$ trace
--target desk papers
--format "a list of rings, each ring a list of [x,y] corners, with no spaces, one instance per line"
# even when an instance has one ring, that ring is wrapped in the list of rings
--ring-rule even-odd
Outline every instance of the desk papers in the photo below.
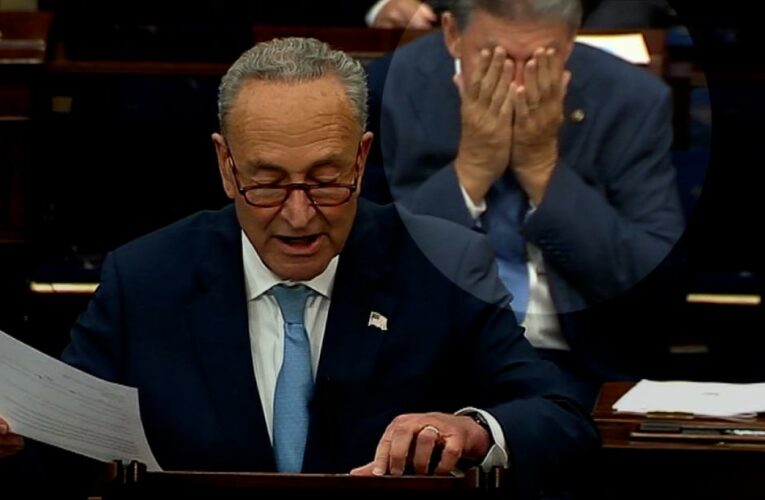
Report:
[[[634,64],[641,64],[646,65],[650,63],[650,55],[642,33],[629,33],[627,34],[599,35],[578,35],[575,41],[601,49]]]
[[[618,412],[641,413],[659,412],[676,413],[687,413],[701,416],[718,417],[754,417],[757,413],[765,412],[765,383],[737,384],[707,382],[667,381],[663,382],[646,380],[641,380],[615,403],[612,409]]]
[[[134,460],[144,463],[149,471],[162,470],[151,452],[141,421],[137,389],[105,381],[79,370],[34,349],[0,331],[0,414],[10,425],[11,430],[20,435],[103,461],[119,460],[128,462]]]

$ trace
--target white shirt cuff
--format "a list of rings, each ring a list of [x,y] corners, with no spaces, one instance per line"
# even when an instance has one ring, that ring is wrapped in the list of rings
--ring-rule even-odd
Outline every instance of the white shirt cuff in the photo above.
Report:
[[[477,219],[487,210],[487,206],[485,200],[482,200],[479,204],[475,204],[470,197],[464,187],[460,183],[460,189],[462,193],[465,205],[470,214],[473,219]]]
[[[462,409],[455,413],[455,415],[463,415],[477,413],[484,417],[489,425],[493,444],[488,451],[480,465],[484,471],[489,471],[494,467],[500,467],[507,468],[509,465],[509,456],[507,450],[505,437],[500,425],[496,419],[489,413],[483,410],[472,407],[468,407]]]
[[[382,9],[390,0],[380,0],[372,6],[367,13],[365,17],[366,24],[371,27],[379,13]]]

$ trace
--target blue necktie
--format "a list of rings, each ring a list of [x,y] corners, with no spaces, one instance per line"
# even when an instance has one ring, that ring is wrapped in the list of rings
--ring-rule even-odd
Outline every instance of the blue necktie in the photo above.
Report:
[[[510,305],[515,313],[519,324],[523,322],[527,309],[529,298],[529,280],[527,263],[526,242],[521,232],[525,216],[528,210],[528,199],[512,175],[505,175],[501,180],[493,185],[487,201],[491,209],[487,211],[482,219],[483,226],[497,255],[498,270],[500,279],[514,297]]]
[[[277,380],[274,401],[273,424],[273,447],[278,471],[298,473],[302,470],[303,457],[307,438],[309,420],[308,405],[313,389],[310,345],[304,323],[304,312],[307,299],[312,292],[309,288],[302,286],[289,287],[282,285],[277,285],[270,290],[278,302],[284,321],[284,342],[283,361]]]

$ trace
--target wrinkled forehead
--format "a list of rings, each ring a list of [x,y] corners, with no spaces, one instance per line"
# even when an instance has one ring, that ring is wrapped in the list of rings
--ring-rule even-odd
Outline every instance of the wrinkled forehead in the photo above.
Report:
[[[361,133],[358,123],[341,85],[333,79],[323,77],[314,81],[292,83],[261,81],[252,81],[243,86],[236,99],[229,116],[227,139],[243,170],[252,171],[263,165],[279,166],[282,170],[301,171],[317,163],[349,163],[353,159]]]
[[[339,80],[335,76],[327,75],[316,79],[299,81],[279,81],[251,79],[243,83],[236,97],[232,110],[240,114],[254,115],[264,119],[279,119],[290,120],[297,117],[321,114],[335,113],[339,115],[352,114],[351,105]]]
[[[236,141],[265,140],[280,137],[285,144],[297,146],[326,139],[340,140],[351,139],[355,143],[360,132],[351,104],[340,83],[335,77],[327,76],[315,80],[300,82],[279,82],[259,80],[252,80],[245,83],[237,95],[231,110],[228,123],[229,140]]]

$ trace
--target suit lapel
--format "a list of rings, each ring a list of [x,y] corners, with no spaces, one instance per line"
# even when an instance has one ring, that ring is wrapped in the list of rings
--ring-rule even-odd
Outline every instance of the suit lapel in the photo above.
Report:
[[[225,220],[209,240],[207,250],[198,266],[194,277],[199,293],[189,302],[187,315],[199,362],[204,371],[208,394],[218,417],[219,427],[218,432],[224,436],[226,465],[234,470],[253,470],[264,471],[275,470],[274,461],[253,369],[249,337],[241,246],[241,232],[232,206],[220,214]]]
[[[370,324],[370,314],[374,312],[392,321],[397,307],[397,295],[386,286],[386,277],[392,269],[389,250],[392,239],[390,232],[382,230],[371,218],[364,203],[360,203],[359,212],[349,239],[341,255],[334,286],[316,380],[314,403],[311,412],[311,424],[304,462],[304,472],[335,471],[344,421],[351,417],[343,407],[344,402],[356,400],[357,396],[365,391],[376,364],[377,355],[386,337],[386,331]]]

